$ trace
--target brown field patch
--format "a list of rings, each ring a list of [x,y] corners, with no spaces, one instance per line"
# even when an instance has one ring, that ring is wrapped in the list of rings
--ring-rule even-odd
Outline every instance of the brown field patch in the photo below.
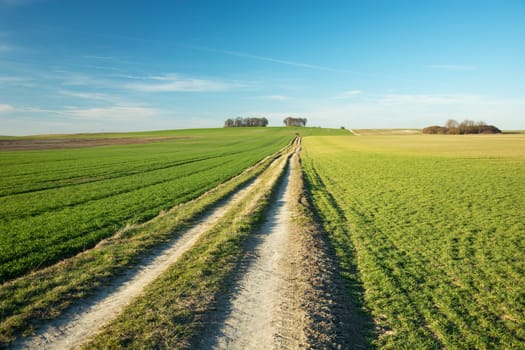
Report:
[[[107,146],[151,143],[179,139],[188,137],[128,137],[124,138],[98,138],[94,139],[82,138],[57,138],[35,139],[8,139],[0,140],[0,151],[12,151],[35,150],[62,149]]]

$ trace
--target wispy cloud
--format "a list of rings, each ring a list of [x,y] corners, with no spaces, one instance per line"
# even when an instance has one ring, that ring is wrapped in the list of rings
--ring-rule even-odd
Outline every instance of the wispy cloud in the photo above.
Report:
[[[317,70],[343,73],[350,73],[349,71],[330,67],[312,64],[294,61],[286,60],[264,56],[256,55],[249,53],[235,51],[214,49],[210,48],[200,47],[193,47],[193,49],[210,52],[214,52],[237,57],[247,58],[255,60],[263,61],[280,64],[302,68]]]
[[[0,76],[0,85],[11,84],[20,84],[24,83],[24,85],[33,80],[34,79],[26,77],[18,76]]]
[[[60,94],[67,96],[75,97],[77,98],[96,101],[101,101],[112,102],[114,103],[120,101],[120,99],[114,96],[106,94],[101,93],[83,92],[74,91],[66,90],[62,90],[61,89]]]
[[[240,86],[240,84],[232,83],[216,80],[201,79],[188,77],[183,77],[176,74],[168,74],[164,75],[147,77],[144,82],[125,84],[124,87],[133,90],[144,92],[216,92],[229,90]]]
[[[477,70],[477,67],[469,65],[461,65],[441,64],[435,64],[431,65],[427,65],[424,67],[428,68],[445,70],[456,71],[472,71]]]
[[[49,76],[46,78],[53,80],[58,79],[62,85],[67,86],[106,86],[111,84],[106,81],[99,79],[83,73],[66,71],[62,70],[56,70],[54,76]]]
[[[159,111],[156,109],[147,107],[119,105],[102,108],[88,108],[84,109],[78,108],[73,108],[64,110],[65,113],[79,119],[83,119],[98,120],[102,119],[124,121],[129,121],[140,120],[158,115]]]
[[[337,99],[349,99],[353,98],[362,93],[362,91],[358,90],[348,90],[350,91],[345,91],[334,97]]]
[[[26,106],[17,107],[6,104],[0,104],[0,112],[12,112],[23,113],[28,115],[37,114],[43,114],[59,116],[77,120],[110,121],[117,121],[128,122],[141,121],[164,114],[168,114],[168,111],[163,111],[158,109],[145,106],[124,104],[116,104],[106,107],[97,107],[87,108],[73,107],[55,108],[57,109]],[[169,111],[170,116],[174,114],[174,111]]]
[[[14,109],[14,107],[8,104],[0,104],[0,113],[5,112],[13,111]]]

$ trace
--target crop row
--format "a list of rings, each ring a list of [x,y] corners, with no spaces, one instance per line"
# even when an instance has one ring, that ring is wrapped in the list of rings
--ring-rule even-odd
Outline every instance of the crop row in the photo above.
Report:
[[[464,158],[458,148],[456,157],[419,154],[369,152],[354,138],[309,138],[304,141],[305,159],[304,164],[313,195],[336,248],[342,266],[356,263],[364,289],[365,304],[375,318],[378,330],[376,345],[387,348],[517,348],[525,346],[525,293],[522,287],[525,283],[525,244],[523,238],[525,227],[522,214],[525,210],[525,162],[503,158]]]
[[[52,265],[3,284],[0,290],[0,348],[11,342],[22,333],[26,333],[43,320],[59,317],[62,313],[81,299],[105,289],[112,280],[123,272],[128,273],[129,269],[140,265],[150,256],[152,248],[157,248],[167,242],[171,242],[191,224],[200,220],[203,214],[219,202],[225,200],[266,170],[276,160],[289,151],[289,146],[268,157],[240,174],[191,201],[185,202],[142,224],[130,226],[118,234],[107,239],[95,249],[90,250],[67,259],[62,263]]]
[[[11,158],[3,184],[16,190],[0,199],[0,281],[16,277],[30,270],[45,266],[93,246],[102,239],[114,233],[127,224],[146,220],[171,207],[194,198],[237,174],[247,167],[279,149],[291,139],[291,133],[274,133],[255,138],[251,137],[196,139],[186,139],[152,144],[60,151],[17,152],[3,153],[2,157]],[[45,163],[26,161],[31,157],[47,159]],[[13,161],[16,156],[20,159],[20,168]],[[14,176],[17,171],[21,173],[19,177]]]
[[[144,145],[134,145],[47,151],[5,152],[0,152],[0,161],[2,165],[2,176],[0,180],[0,196],[41,190],[98,181],[104,179],[143,173],[148,171],[167,168],[194,161],[204,160],[211,157],[216,157],[247,151],[239,148],[239,141],[243,143],[243,147],[249,149],[257,149],[262,142],[268,143],[276,140],[267,136],[259,138],[220,137],[216,134],[215,138],[191,138]],[[274,135],[278,137],[287,137],[284,135]]]

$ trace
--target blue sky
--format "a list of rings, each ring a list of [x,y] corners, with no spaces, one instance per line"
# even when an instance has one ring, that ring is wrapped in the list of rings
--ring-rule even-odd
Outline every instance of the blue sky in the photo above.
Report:
[[[208,1],[190,0],[158,1],[119,0],[0,0],[0,135],[18,135],[50,133],[148,130],[202,127],[220,127],[227,117],[267,116],[273,126],[281,125],[287,115],[307,117],[311,126],[361,128],[418,128],[433,124],[443,124],[448,118],[481,120],[504,129],[525,129],[525,0],[401,1],[392,0],[300,1]]]

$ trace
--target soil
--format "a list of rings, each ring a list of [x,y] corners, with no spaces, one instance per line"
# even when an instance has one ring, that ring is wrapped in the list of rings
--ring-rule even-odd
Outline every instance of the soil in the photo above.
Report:
[[[278,189],[276,198],[268,212],[266,221],[256,234],[252,235],[247,243],[247,255],[240,264],[239,273],[242,275],[230,295],[224,297],[218,302],[217,310],[210,318],[211,320],[206,332],[200,338],[195,347],[199,349],[298,349],[304,338],[301,325],[295,322],[302,317],[295,317],[301,311],[296,309],[290,301],[289,288],[289,280],[291,267],[288,252],[290,248],[290,222],[291,218],[290,201],[290,170],[288,166],[283,180]]]
[[[0,139],[0,151],[12,151],[35,150],[58,149],[83,148],[87,147],[108,146],[138,144],[166,141],[181,138],[179,137],[166,137],[132,138],[134,137],[124,138],[98,138],[94,139],[84,138],[56,138],[34,139]]]
[[[350,298],[339,271],[327,234],[318,223],[303,187],[298,151],[291,162],[291,168],[286,175],[274,203],[269,211],[267,220],[258,233],[251,237],[246,247],[247,253],[239,267],[230,292],[218,298],[217,304],[209,316],[203,332],[194,340],[192,348],[201,349],[360,349],[369,348],[364,330],[371,321],[364,316]]]

